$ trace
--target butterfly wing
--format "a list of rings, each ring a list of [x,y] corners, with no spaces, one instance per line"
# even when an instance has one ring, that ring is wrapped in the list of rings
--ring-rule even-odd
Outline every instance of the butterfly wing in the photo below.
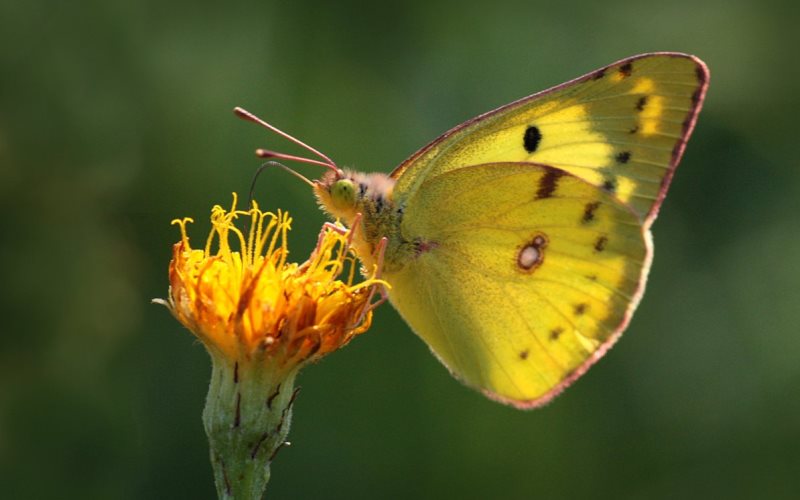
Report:
[[[559,86],[525,98],[480,116],[452,129],[402,163],[391,175],[397,180],[395,197],[410,197],[425,180],[463,166],[489,163],[526,161],[550,165],[564,170],[605,190],[633,208],[647,226],[654,218],[691,132],[705,95],[708,79],[708,70],[703,62],[692,56],[675,53],[652,53],[626,59]]]
[[[650,260],[649,231],[643,230],[638,215],[612,195],[575,176],[555,168],[523,163],[473,165],[443,173],[423,182],[407,201],[406,214],[400,229],[406,238],[416,242],[418,254],[397,272],[384,274],[392,286],[389,298],[409,324],[456,377],[494,398],[523,408],[543,404],[581,374],[608,349],[621,332],[637,304]]]

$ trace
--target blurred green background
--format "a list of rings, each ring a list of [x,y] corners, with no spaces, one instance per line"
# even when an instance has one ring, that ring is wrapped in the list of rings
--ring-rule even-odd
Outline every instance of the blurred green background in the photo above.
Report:
[[[588,375],[546,408],[526,413],[493,403],[455,382],[389,307],[379,309],[372,331],[302,374],[290,441],[272,467],[271,498],[664,498],[689,497],[798,498],[800,491],[800,172],[797,157],[798,64],[798,3],[760,1],[568,2],[434,0],[387,4],[360,2],[173,2],[140,1],[20,2],[0,3],[0,182],[2,282],[0,304],[0,487],[3,498],[213,498],[214,489],[200,417],[211,366],[203,347],[150,298],[166,296],[170,247],[179,236],[170,219],[193,215],[195,242],[205,237],[210,206],[229,203],[231,191],[246,192],[255,167],[254,148],[296,149],[230,113],[235,104],[246,107],[332,156],[340,165],[385,172],[444,130],[477,114],[633,54],[661,49],[695,53],[707,62],[713,75],[706,105],[655,228],[656,256],[647,293],[624,338]],[[297,220],[289,242],[298,260],[308,253],[323,219],[305,185],[276,170],[262,177],[258,190],[262,206],[288,208]],[[317,168],[299,167],[307,176],[319,175]]]

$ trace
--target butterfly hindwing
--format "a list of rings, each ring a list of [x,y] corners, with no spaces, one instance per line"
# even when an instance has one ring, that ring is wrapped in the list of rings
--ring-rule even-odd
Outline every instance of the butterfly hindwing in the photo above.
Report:
[[[406,320],[459,379],[497,399],[526,408],[545,402],[597,360],[622,331],[638,301],[650,258],[649,233],[643,229],[636,213],[612,195],[567,172],[549,167],[524,163],[482,164],[453,170],[425,179],[406,202],[406,216],[400,228],[405,237],[418,243],[419,254],[399,270],[384,276],[392,286],[389,297]]]
[[[425,180],[467,165],[508,162],[536,162],[560,168],[606,191],[632,207],[646,225],[651,222],[665,193],[692,129],[706,91],[708,75],[705,65],[696,57],[674,53],[653,53],[626,59],[562,85],[520,100],[480,116],[451,130],[401,164],[391,175],[397,180],[395,191],[399,196],[411,196]]]

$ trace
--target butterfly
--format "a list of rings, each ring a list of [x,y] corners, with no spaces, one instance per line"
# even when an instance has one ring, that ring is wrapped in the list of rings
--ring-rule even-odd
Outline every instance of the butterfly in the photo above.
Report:
[[[259,149],[260,156],[304,161],[329,167],[322,178],[310,184],[322,209],[352,229],[354,249],[367,270],[380,264],[383,279],[389,283],[388,298],[404,319],[455,377],[495,400],[524,409],[545,404],[588,370],[620,337],[642,297],[652,258],[651,226],[662,203],[702,105],[710,76],[702,60],[687,54],[662,52],[636,55],[481,115],[449,130],[412,155],[388,175],[341,170],[327,156],[239,109],[240,116],[256,121],[316,153],[322,162]]]

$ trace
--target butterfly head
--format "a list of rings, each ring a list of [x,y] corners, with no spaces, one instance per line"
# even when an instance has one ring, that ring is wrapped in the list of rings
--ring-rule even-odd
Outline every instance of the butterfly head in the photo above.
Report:
[[[339,216],[336,212],[349,212],[354,211],[357,205],[359,188],[349,174],[341,170],[329,170],[323,175],[321,179],[314,181],[314,192],[320,204],[333,214]]]
[[[314,191],[320,205],[333,216],[350,222],[359,211],[366,216],[370,214],[378,214],[391,205],[391,196],[394,180],[385,174],[377,173],[368,174],[346,170],[329,170],[318,180],[314,182]]]

